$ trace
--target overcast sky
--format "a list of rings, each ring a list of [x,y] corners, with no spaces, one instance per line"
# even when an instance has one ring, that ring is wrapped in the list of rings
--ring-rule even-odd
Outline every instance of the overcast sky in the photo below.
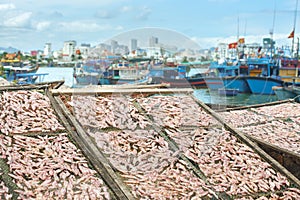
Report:
[[[87,43],[94,45],[108,40],[117,35],[141,28],[150,27],[171,30],[187,37],[196,42],[202,48],[214,47],[220,42],[228,43],[236,41],[238,35],[246,38],[246,43],[261,42],[263,37],[270,37],[269,30],[274,30],[274,38],[278,44],[290,45],[292,40],[287,38],[294,26],[294,19],[296,7],[296,0],[174,0],[82,0],[53,0],[49,1],[43,0],[0,0],[0,47],[6,47],[11,46],[26,51],[44,48],[45,43],[51,42],[54,50],[61,49],[65,40],[76,40],[78,44]],[[299,12],[296,22],[296,37],[300,36]]]

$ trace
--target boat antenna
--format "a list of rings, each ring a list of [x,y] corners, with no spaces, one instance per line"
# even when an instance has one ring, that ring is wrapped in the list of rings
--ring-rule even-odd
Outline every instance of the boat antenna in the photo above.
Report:
[[[237,61],[239,61],[239,45],[240,47],[239,38],[239,16],[238,14],[237,23],[237,44],[236,53]]]
[[[292,56],[294,52],[294,50],[293,52],[294,48],[294,40],[295,36],[294,38],[295,35],[296,21],[298,9],[298,0],[296,0],[296,4],[294,16],[294,21],[293,32],[294,34],[292,36]]]
[[[274,1],[274,5],[273,20],[272,29],[270,30],[271,42],[271,59],[273,55],[273,41],[274,29],[275,25],[276,13],[276,1]]]
[[[239,16],[238,14],[237,25],[237,42],[239,39]]]
[[[247,25],[247,19],[245,22],[244,33],[244,37],[246,37],[246,33]]]

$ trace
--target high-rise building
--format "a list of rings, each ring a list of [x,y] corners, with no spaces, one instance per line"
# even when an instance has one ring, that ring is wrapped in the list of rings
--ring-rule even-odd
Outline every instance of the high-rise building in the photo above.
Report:
[[[149,47],[153,47],[157,46],[158,42],[158,38],[153,36],[151,38],[150,36],[149,43]]]
[[[115,53],[117,48],[119,47],[117,46],[119,46],[117,41],[113,40],[111,40],[111,49],[112,53]]]
[[[48,57],[52,55],[51,44],[52,43],[45,43],[43,55],[46,57]]]
[[[75,55],[76,41],[72,40],[68,41],[65,41],[64,44],[63,48],[63,52],[62,52],[64,57],[72,57],[70,56]]]
[[[131,39],[131,51],[137,50],[137,39]]]

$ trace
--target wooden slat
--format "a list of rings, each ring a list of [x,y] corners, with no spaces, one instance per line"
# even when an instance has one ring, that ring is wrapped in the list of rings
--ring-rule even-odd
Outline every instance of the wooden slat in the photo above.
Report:
[[[284,103],[295,102],[293,99],[289,99],[285,100],[277,101],[265,103],[252,105],[245,106],[235,107],[223,109],[218,110],[218,112],[225,112],[237,110],[241,110],[253,108],[257,108],[265,106],[269,106],[276,105]]]
[[[137,89],[148,88],[165,88],[170,87],[170,84],[166,83],[162,83],[160,84],[151,84],[139,85],[131,84],[115,85],[107,85],[95,86],[93,87],[102,88],[109,88],[114,89],[116,88],[125,89],[123,88],[128,89],[134,89],[139,88]]]
[[[62,121],[65,127],[71,135],[72,138],[80,148],[88,159],[89,159],[95,169],[103,179],[104,181],[113,193],[112,199],[119,199],[121,200],[126,199],[130,200],[134,198],[127,188],[123,182],[110,165],[108,160],[105,157],[94,144],[86,133],[67,109],[64,104],[59,97],[54,97],[47,91],[47,95],[49,98],[55,111],[56,111],[59,117]]]
[[[0,86],[0,91],[5,91],[22,90],[30,90],[39,89],[52,88],[57,88],[63,84],[65,82],[63,81],[54,81],[52,82],[46,82],[33,84],[19,85],[18,85]]]
[[[134,89],[130,88],[131,89],[124,88],[120,89],[116,88],[101,88],[97,87],[91,88],[87,87],[89,88],[77,88],[57,89],[53,89],[51,93],[55,96],[62,94],[69,95],[91,95],[112,94],[134,94],[138,93],[155,94],[177,94],[175,93],[189,94],[193,93],[193,89],[189,88],[143,88],[139,89],[139,88]]]

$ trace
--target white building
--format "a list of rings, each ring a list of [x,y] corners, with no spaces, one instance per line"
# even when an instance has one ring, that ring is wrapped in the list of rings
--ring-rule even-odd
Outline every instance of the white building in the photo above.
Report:
[[[46,57],[51,57],[52,55],[51,43],[45,43],[43,55]]]
[[[76,41],[72,40],[68,41],[65,41],[64,44],[62,52],[63,59],[67,61],[67,60],[71,60],[72,55],[75,55]]]
[[[80,44],[82,45],[77,48],[78,51],[79,49],[82,58],[86,59],[89,55],[91,49],[91,45],[89,44]]]

